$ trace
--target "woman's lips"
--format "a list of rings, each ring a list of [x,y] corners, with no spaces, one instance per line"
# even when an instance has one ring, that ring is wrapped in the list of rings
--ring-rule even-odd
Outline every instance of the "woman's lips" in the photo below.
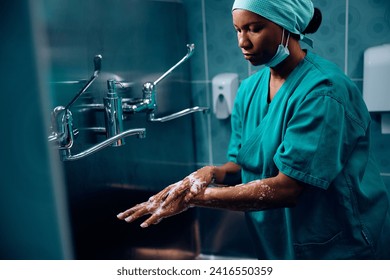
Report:
[[[250,60],[254,58],[256,56],[253,54],[247,53],[243,53],[244,56],[246,60]]]

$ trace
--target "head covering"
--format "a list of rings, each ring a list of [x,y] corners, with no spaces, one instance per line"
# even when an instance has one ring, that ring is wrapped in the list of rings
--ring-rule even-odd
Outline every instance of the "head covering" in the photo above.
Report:
[[[239,9],[247,10],[257,14],[273,22],[294,34],[299,35],[301,40],[312,46],[312,41],[303,34],[301,33],[306,29],[314,14],[314,7],[311,0],[235,0],[232,10]]]

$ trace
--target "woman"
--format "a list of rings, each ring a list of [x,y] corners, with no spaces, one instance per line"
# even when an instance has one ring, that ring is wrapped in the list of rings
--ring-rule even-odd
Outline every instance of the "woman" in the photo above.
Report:
[[[244,56],[252,65],[268,65],[242,82],[238,91],[232,116],[232,132],[228,154],[228,162],[221,166],[207,166],[193,173],[181,181],[168,187],[148,200],[119,214],[118,218],[130,222],[148,214],[152,214],[141,226],[146,227],[194,206],[219,208],[244,211],[256,245],[255,249],[260,259],[378,259],[389,258],[390,234],[389,196],[372,159],[370,148],[370,117],[358,89],[336,66],[311,52],[301,49],[299,40],[310,42],[304,34],[316,32],[321,22],[321,13],[310,0],[272,1],[248,0],[235,0],[232,12],[234,26],[237,32],[238,42]],[[230,186],[216,185],[212,183],[225,183],[237,173],[241,173],[241,182],[229,182]]]

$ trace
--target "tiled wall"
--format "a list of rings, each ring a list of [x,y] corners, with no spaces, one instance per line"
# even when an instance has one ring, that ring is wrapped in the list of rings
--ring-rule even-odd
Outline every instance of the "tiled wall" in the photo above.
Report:
[[[90,78],[93,65],[93,58],[97,53],[102,55],[102,71],[89,90],[78,99],[72,109],[74,128],[104,127],[104,117],[103,112],[88,113],[76,110],[76,106],[92,101],[101,104],[107,93],[107,79],[115,79],[128,86],[117,86],[118,94],[124,98],[142,98],[142,84],[147,81],[154,81],[186,54],[187,31],[184,8],[179,1],[112,0],[84,0],[81,5],[78,0],[43,0],[42,18],[48,38],[47,52],[50,58],[50,78],[52,105],[47,111],[47,115],[57,106],[67,104],[80,89],[80,84],[68,82]],[[116,148],[109,147],[94,154],[76,161],[65,163],[67,183],[75,191],[96,190],[98,186],[104,186],[120,184],[135,188],[159,190],[171,183],[177,181],[194,170],[194,157],[192,119],[187,117],[164,123],[152,123],[146,121],[147,117],[144,113],[136,114],[125,114],[126,119],[123,123],[124,129],[146,128],[147,137],[141,140],[135,137],[127,137],[124,146]],[[189,64],[185,63],[177,69],[160,83],[157,88],[156,101],[158,105],[155,117],[163,117],[191,106],[191,94],[189,81]],[[91,135],[84,130],[79,134],[72,148],[73,155],[105,140],[105,136]],[[178,138],[178,130],[182,134]]]
[[[314,0],[314,5],[322,10],[323,16],[323,22],[317,33],[310,35],[314,42],[314,47],[313,51],[336,63],[362,89],[363,77],[363,58],[364,50],[370,47],[390,42],[390,0],[345,0],[341,1],[323,0]],[[257,70],[244,60],[237,45],[236,37],[231,18],[231,7],[234,0],[183,0],[187,13],[190,40],[197,45],[197,51],[191,61],[192,73],[192,88],[194,103],[211,106],[211,80],[217,74],[227,72],[234,72],[239,74],[240,79],[244,79]],[[220,164],[226,162],[226,153],[230,132],[230,120],[217,120],[213,114],[202,116],[196,116],[196,132],[197,162],[199,166],[206,164]],[[374,151],[377,157],[384,180],[390,187],[390,135],[383,135],[380,131],[380,116],[373,114],[373,139]]]

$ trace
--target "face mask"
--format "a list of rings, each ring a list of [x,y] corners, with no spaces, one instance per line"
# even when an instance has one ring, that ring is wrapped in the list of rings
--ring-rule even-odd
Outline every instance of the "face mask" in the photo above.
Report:
[[[266,66],[273,67],[277,66],[279,64],[283,61],[288,57],[290,53],[288,49],[288,43],[290,35],[290,32],[288,35],[286,43],[286,46],[283,46],[284,30],[283,28],[282,39],[281,44],[279,44],[278,48],[275,55],[274,56],[267,64],[266,62]]]

